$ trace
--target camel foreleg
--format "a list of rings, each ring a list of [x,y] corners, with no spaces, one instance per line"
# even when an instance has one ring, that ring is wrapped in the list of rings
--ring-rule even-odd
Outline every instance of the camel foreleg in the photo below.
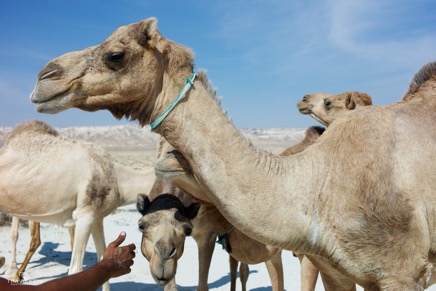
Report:
[[[282,266],[281,252],[283,252],[280,250],[268,261],[265,262],[270,278],[273,291],[283,291],[284,289],[283,264]]]
[[[103,219],[99,220],[96,220],[92,227],[91,231],[94,242],[96,248],[97,256],[97,260],[99,261],[101,260],[105,250],[106,250],[106,247],[104,233]],[[104,282],[102,290],[104,291],[108,291],[110,290],[109,283],[110,282]]]
[[[247,287],[246,287],[249,275],[249,268],[248,264],[242,263],[240,263],[239,271],[240,279],[242,287],[242,291],[246,291],[247,289]]]
[[[11,241],[11,255],[10,260],[7,271],[6,270],[6,275],[12,280],[18,281],[20,277],[16,278],[16,276],[18,269],[17,270],[16,253],[17,242],[19,235],[18,231],[19,223],[19,218],[14,216],[12,218],[10,235]]]
[[[236,291],[236,284],[237,272],[237,268],[239,263],[236,259],[229,255],[230,276],[230,284],[231,282],[230,289],[232,291]]]
[[[193,237],[196,241],[198,247],[199,269],[199,278],[197,291],[204,291],[208,290],[208,278],[211,261],[215,246],[215,242],[216,236],[214,232],[210,232],[198,237]]]
[[[317,267],[313,265],[313,264],[305,255],[301,254],[300,254],[298,255],[297,255],[300,262],[301,274],[300,279],[301,277],[301,291],[314,291],[316,286],[316,284],[318,277],[319,271]]]

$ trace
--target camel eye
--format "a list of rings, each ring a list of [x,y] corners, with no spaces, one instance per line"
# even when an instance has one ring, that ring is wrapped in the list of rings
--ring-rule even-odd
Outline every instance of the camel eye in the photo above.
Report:
[[[324,99],[324,105],[326,109],[330,109],[332,105],[332,102],[328,99]]]
[[[123,52],[113,52],[115,53],[111,53],[107,56],[107,60],[110,62],[112,62],[116,63],[122,61],[124,57],[125,53]]]
[[[146,230],[147,226],[147,224],[145,223],[140,222],[139,224],[138,222],[138,227],[139,231],[144,232]]]
[[[108,67],[112,69],[113,70],[117,70],[123,67],[124,63],[125,56],[125,52],[109,52],[111,53],[106,53],[104,56],[104,61]]]
[[[185,236],[190,236],[192,233],[192,228],[189,224],[185,224],[181,227],[183,228],[183,233],[184,231]]]

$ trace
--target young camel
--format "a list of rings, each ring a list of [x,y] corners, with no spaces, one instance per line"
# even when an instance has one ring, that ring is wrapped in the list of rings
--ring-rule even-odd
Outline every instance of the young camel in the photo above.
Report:
[[[72,140],[62,137],[50,126],[40,121],[29,121],[16,126],[0,151],[0,210],[17,217],[35,222],[53,223],[67,227],[75,227],[74,242],[69,270],[69,274],[81,271],[87,242],[91,232],[95,243],[98,259],[102,256],[105,249],[103,218],[120,206],[135,203],[137,194],[150,189],[154,178],[153,168],[147,171],[137,171],[124,166],[118,163],[105,151],[89,143]],[[39,227],[35,228],[31,223],[32,235],[30,249],[25,261],[14,279],[18,280],[31,256],[40,244]],[[110,289],[107,282],[103,289]],[[13,254],[12,264],[15,259]]]
[[[282,262],[280,249],[258,242],[243,234],[228,222],[211,203],[199,188],[189,169],[186,165],[179,173],[179,167],[171,172],[171,179],[163,179],[157,178],[148,197],[153,201],[163,193],[173,195],[183,204],[188,207],[193,201],[192,196],[202,201],[199,213],[191,222],[193,226],[192,231],[192,237],[197,241],[199,257],[199,279],[198,290],[208,290],[207,279],[217,233],[224,247],[230,254],[230,264],[231,290],[236,290],[236,272],[238,261],[242,262],[240,269],[242,289],[246,291],[246,283],[249,273],[248,264],[254,264],[265,262],[270,276],[273,290],[284,290]],[[168,216],[174,221],[174,216],[164,214],[172,211],[165,208],[160,211],[162,219],[158,219],[155,213],[152,220],[141,212],[144,202],[149,203],[146,199],[138,197],[137,209],[144,215],[140,221],[153,221],[154,231],[143,232],[141,248],[145,257],[149,260],[155,280],[157,274],[161,274],[161,267],[166,260],[160,253],[150,252],[156,244],[166,241],[166,245],[173,245],[176,241],[180,246],[184,244],[185,233],[174,231],[178,227],[177,223],[168,223]],[[176,262],[169,266],[165,264],[165,272],[169,276],[155,281],[162,284],[172,283],[165,286],[176,286],[173,279],[176,272]],[[158,163],[165,164],[161,159],[174,149],[161,137],[158,153]],[[165,230],[159,225],[175,225]],[[174,257],[175,261],[182,256],[178,253]],[[176,250],[184,249],[176,244]],[[145,223],[149,226],[152,223]],[[155,234],[154,229],[158,229]],[[171,267],[171,272],[167,269]],[[182,181],[190,181],[185,183]]]
[[[193,56],[190,50],[163,37],[158,31],[156,18],[150,18],[118,29],[101,44],[84,50],[65,54],[49,62],[38,75],[38,81],[31,95],[38,112],[55,113],[74,107],[89,111],[108,109],[117,118],[125,117],[140,121],[140,125],[153,124],[153,130],[161,135],[185,157],[202,189],[228,221],[242,232],[259,241],[280,248],[310,255],[312,261],[325,275],[326,290],[354,290],[356,283],[369,290],[421,290],[429,285],[436,251],[436,241],[432,235],[436,230],[436,182],[436,165],[436,114],[436,93],[434,89],[436,77],[436,62],[425,65],[414,78],[420,81],[413,92],[415,98],[386,106],[366,106],[345,115],[334,122],[316,143],[297,155],[280,157],[256,148],[243,137],[213,98],[206,75],[201,71],[193,81]],[[182,102],[173,102],[181,88],[185,88]],[[188,86],[185,79],[190,76]]]
[[[372,105],[372,99],[368,94],[354,91],[341,93],[336,95],[323,93],[313,93],[305,95],[297,105],[300,113],[309,115],[327,127],[336,119],[342,117],[345,113],[355,109],[361,106],[365,106]],[[315,290],[316,283],[319,271],[312,263],[308,257],[302,254],[294,253],[300,260],[301,274],[301,291],[311,291]],[[286,156],[298,153],[304,150],[309,146],[315,143],[316,141],[326,129],[318,127],[311,127],[306,131],[305,138],[301,143],[286,149],[279,155]]]
[[[333,121],[342,116],[347,112],[355,109],[356,107],[372,105],[372,99],[368,94],[354,91],[341,93],[336,95],[323,93],[314,93],[306,95],[303,98],[297,105],[297,107],[302,114],[308,114],[325,126],[329,126]]]

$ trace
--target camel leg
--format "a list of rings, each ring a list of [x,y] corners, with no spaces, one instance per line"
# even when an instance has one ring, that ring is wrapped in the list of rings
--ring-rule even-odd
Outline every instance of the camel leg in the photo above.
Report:
[[[246,285],[248,280],[249,274],[249,268],[248,264],[240,263],[239,271],[242,288],[242,291],[246,291],[247,290]]]
[[[300,259],[301,275],[301,291],[314,291],[315,289],[319,271],[305,255],[298,255],[299,261]]]
[[[230,281],[231,285],[230,289],[231,291],[235,291],[236,289],[236,283],[237,271],[238,263],[239,263],[236,259],[229,255],[230,274]]]
[[[38,222],[29,221],[30,227],[29,225],[31,236],[31,238],[29,248],[25,258],[19,269],[16,274],[16,276],[20,281],[23,279],[23,275],[26,268],[30,260],[34,253],[38,248],[41,244],[40,235],[40,223]]]
[[[15,280],[18,281],[18,278],[15,278],[16,275],[18,270],[17,268],[16,255],[16,246],[19,235],[18,231],[19,223],[19,218],[14,216],[12,217],[11,228],[10,236],[11,240],[11,255],[10,262],[7,269],[6,274],[11,280]]]
[[[347,279],[342,279],[338,278],[336,279],[323,272],[320,272],[321,277],[324,287],[326,291],[334,291],[338,290],[345,291],[356,291],[356,284],[351,281]],[[393,288],[395,289],[385,289],[388,290],[411,290],[409,289],[397,289]]]
[[[214,232],[210,232],[209,234],[205,235],[200,238],[196,239],[197,244],[198,248],[199,268],[199,278],[197,291],[203,291],[208,290],[208,277],[211,261],[215,246],[215,240],[216,236]]]
[[[270,278],[273,291],[283,291],[284,289],[284,285],[283,268],[281,256],[281,251],[280,249],[269,261],[265,262]]]
[[[71,226],[73,227],[69,227],[68,229],[70,237],[70,245],[72,251],[74,244],[74,243],[75,227],[76,226]]]
[[[73,248],[71,258],[68,274],[73,274],[82,271],[83,267],[83,263],[85,252],[86,247],[91,231],[92,226],[95,222],[95,219],[90,215],[81,211],[81,213],[73,213],[73,217],[78,217],[78,219],[75,219],[75,224],[76,228],[74,238]]]
[[[94,224],[92,226],[91,231],[94,242],[96,248],[97,256],[97,260],[100,261],[106,249],[105,239],[104,234],[103,219],[99,219],[101,220],[96,220]],[[102,291],[108,291],[110,290],[109,283],[110,282],[105,282],[102,287]]]

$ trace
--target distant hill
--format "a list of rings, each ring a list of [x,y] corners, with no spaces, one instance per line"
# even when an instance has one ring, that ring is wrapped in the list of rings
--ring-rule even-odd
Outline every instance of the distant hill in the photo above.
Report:
[[[84,140],[108,149],[113,148],[134,148],[155,149],[159,136],[151,131],[148,127],[144,128],[133,125],[120,125],[118,126],[97,126],[75,127],[57,127],[56,130],[63,136],[77,140]],[[268,149],[281,148],[290,146],[302,140],[304,136],[305,129],[281,128],[271,128],[267,129],[241,129],[241,131],[251,142],[257,146]],[[0,146],[3,145],[13,128],[11,127],[0,127]]]

